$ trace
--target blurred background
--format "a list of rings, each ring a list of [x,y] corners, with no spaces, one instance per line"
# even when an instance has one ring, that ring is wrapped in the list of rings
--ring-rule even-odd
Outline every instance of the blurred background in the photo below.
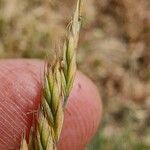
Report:
[[[78,67],[93,80],[98,87],[103,103],[103,119],[99,130],[96,135],[86,149],[89,150],[150,150],[150,47],[150,0],[84,0],[83,9],[83,21],[78,51]],[[76,0],[0,0],[0,58],[45,58],[45,53],[54,49],[61,49],[61,44],[74,9]]]

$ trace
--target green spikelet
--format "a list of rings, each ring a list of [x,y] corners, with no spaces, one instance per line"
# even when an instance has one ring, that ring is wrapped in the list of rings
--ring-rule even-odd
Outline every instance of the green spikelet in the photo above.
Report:
[[[69,31],[68,36],[64,45],[64,52],[62,66],[63,69],[61,74],[62,78],[62,82],[64,94],[65,99],[64,100],[66,104],[67,100],[67,99],[71,91],[73,84],[75,76],[76,70],[76,50],[78,42],[79,37],[79,33],[81,24],[80,15],[80,9],[81,1],[79,0],[77,3],[77,5],[74,16],[73,17],[72,24]]]

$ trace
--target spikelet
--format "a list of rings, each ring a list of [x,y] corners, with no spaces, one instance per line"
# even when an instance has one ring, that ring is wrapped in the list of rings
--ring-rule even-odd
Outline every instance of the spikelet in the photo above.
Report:
[[[62,82],[64,94],[64,100],[66,104],[69,95],[71,91],[73,84],[76,72],[76,50],[78,42],[79,37],[80,25],[81,27],[80,10],[81,2],[82,1],[78,0],[76,9],[73,17],[72,24],[64,45],[63,52],[64,52],[63,54],[62,69],[63,67],[61,74],[62,78]]]

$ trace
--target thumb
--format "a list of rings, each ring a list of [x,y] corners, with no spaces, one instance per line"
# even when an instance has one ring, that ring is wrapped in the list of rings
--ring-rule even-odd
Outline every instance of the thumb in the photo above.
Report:
[[[44,69],[44,62],[37,60],[27,60],[22,59],[18,60],[0,60],[0,149],[7,150],[14,150],[19,149],[21,138],[24,131],[28,134],[32,123],[32,115],[34,111],[36,111],[40,102],[42,94],[42,80]],[[74,86],[70,96],[67,106],[65,110],[65,117],[64,124],[58,147],[59,150],[82,150],[89,141],[96,131],[98,127],[100,121],[101,113],[101,105],[99,96],[97,91],[95,87],[91,81],[81,73],[79,71],[76,76]]]

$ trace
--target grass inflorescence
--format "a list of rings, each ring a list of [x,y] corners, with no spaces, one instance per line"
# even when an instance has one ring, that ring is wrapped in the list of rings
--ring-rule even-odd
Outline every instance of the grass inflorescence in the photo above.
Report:
[[[72,20],[72,24],[71,26],[67,37],[63,48],[63,59],[56,58],[55,62],[52,64],[47,64],[44,75],[44,82],[43,95],[41,104],[40,109],[37,116],[38,116],[37,121],[35,128],[35,129],[32,128],[34,131],[30,133],[29,144],[27,144],[25,137],[22,140],[20,150],[33,150],[31,149],[40,150],[57,150],[56,146],[59,140],[62,128],[64,115],[63,111],[69,95],[72,88],[75,76],[76,70],[76,49],[78,41],[80,26],[80,0],[77,2],[77,6]]]

